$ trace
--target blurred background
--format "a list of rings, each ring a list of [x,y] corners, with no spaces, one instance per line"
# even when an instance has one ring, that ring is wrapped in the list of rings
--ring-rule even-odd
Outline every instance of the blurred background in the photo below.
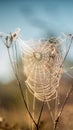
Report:
[[[23,40],[38,39],[49,38],[47,37],[54,36],[60,36],[63,32],[67,34],[69,33],[73,33],[73,1],[71,0],[19,0],[21,1],[15,0],[0,0],[0,32],[2,32],[9,33],[14,31],[18,28],[22,29],[21,30],[20,35]],[[25,120],[25,114],[28,120],[28,117],[25,111],[26,111],[24,107],[22,99],[12,70],[9,59],[6,47],[3,44],[1,40],[0,41],[0,117],[3,117],[8,122],[12,125],[17,123],[19,125],[25,130],[29,130],[28,124]],[[73,100],[73,94],[71,94],[66,106],[65,107],[62,116],[61,123],[59,123],[59,125],[58,129],[61,130],[61,126],[63,130],[73,130],[73,103],[72,98]],[[62,79],[60,85],[61,83],[62,88],[61,97],[61,103],[63,99],[64,98],[65,98],[67,90],[68,90],[70,85],[73,84],[72,78],[69,78],[69,77],[65,75]],[[45,130],[49,130],[47,129],[52,130],[52,124],[51,120],[47,117],[47,113],[48,111],[46,105],[43,112],[42,123],[40,129]],[[67,67],[69,67],[73,66],[73,46],[72,44],[66,63]],[[39,101],[36,106],[40,105]],[[73,73],[71,70],[71,75],[73,75]],[[31,100],[32,98],[32,94],[31,96]],[[47,123],[47,118],[48,120],[48,122]],[[32,107],[32,102],[31,105]],[[44,115],[45,112],[45,117]]]

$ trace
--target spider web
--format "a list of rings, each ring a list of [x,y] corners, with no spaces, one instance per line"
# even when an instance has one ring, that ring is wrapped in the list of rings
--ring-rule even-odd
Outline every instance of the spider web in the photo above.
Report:
[[[60,111],[58,107],[59,105],[59,97],[58,93],[60,90],[59,83],[62,76],[64,72],[63,67],[65,61],[72,43],[71,39],[70,38],[70,43],[67,50],[65,45],[66,39],[58,38],[53,38],[45,40],[34,41],[34,40],[29,41],[25,41],[25,42],[19,37],[15,40],[12,38],[10,37],[14,35],[9,35],[5,37],[5,39],[1,37],[1,38],[3,42],[6,46],[8,51],[10,61],[15,75],[19,85],[24,102],[24,103],[31,118],[34,124],[36,125],[37,129],[38,130],[39,124],[43,109],[45,103],[46,103],[49,109],[51,117],[53,121],[54,125],[54,130],[57,122],[56,121],[60,115],[63,107],[64,107],[64,103],[63,106]],[[36,100],[38,100],[43,103],[40,111],[39,114],[37,121],[35,121],[35,110]],[[33,113],[30,112],[28,96],[28,90],[33,96],[33,103],[32,110],[33,108]],[[27,104],[24,98],[24,94],[21,85],[22,87],[23,81],[26,85],[26,94]],[[52,102],[52,101],[53,99],[55,103],[55,109],[53,113],[50,103]],[[21,63],[19,63],[19,59],[21,58]],[[22,79],[21,77],[25,77],[24,81]],[[66,73],[70,76],[72,76],[68,74],[69,73]],[[68,94],[70,91],[66,94],[68,95]],[[33,130],[33,126],[32,124],[32,128]],[[22,69],[19,68],[22,67]],[[30,42],[30,46],[29,44]],[[65,100],[66,102],[66,99]]]

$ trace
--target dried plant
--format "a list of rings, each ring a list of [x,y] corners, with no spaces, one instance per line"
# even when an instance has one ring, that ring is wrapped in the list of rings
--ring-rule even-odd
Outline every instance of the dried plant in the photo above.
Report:
[[[59,83],[64,71],[63,70],[63,65],[66,58],[70,49],[72,42],[73,37],[71,34],[67,35],[65,35],[66,37],[64,40],[61,38],[53,38],[45,40],[35,41],[28,41],[27,43],[22,40],[22,39],[18,37],[19,31],[15,31],[17,32],[11,33],[5,37],[5,41],[3,41],[3,37],[1,34],[1,38],[7,48],[11,64],[17,80],[23,100],[30,117],[38,130],[39,129],[39,125],[43,109],[43,108],[45,104],[46,103],[50,111],[51,118],[53,119],[54,126],[53,130],[56,130],[57,125],[62,112],[67,100],[69,96],[72,91],[72,85],[68,92],[62,106],[60,110],[58,108],[59,104],[59,100],[58,93]],[[24,93],[22,87],[22,83],[19,77],[20,73],[19,69],[18,60],[19,53],[18,52],[17,46],[19,46],[21,54],[22,63],[23,75],[27,76],[26,77],[25,83],[27,87],[27,88],[33,96],[33,116],[32,113],[30,111],[26,101],[24,97]],[[41,109],[37,122],[36,122],[34,117],[35,113],[35,100],[36,98],[42,102],[42,105]],[[65,41],[67,37],[70,40],[70,44],[64,56],[61,51],[61,46]],[[50,103],[53,99],[55,102],[55,109],[54,116],[51,110]],[[29,43],[33,44],[30,46],[27,44]],[[12,51],[11,53],[11,49],[12,47]],[[33,130],[33,125],[32,128]]]

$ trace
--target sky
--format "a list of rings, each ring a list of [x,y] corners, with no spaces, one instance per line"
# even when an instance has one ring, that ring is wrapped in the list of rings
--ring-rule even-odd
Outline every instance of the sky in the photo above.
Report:
[[[20,28],[21,30],[20,36],[21,35],[23,40],[36,39],[43,38],[54,35],[60,36],[62,32],[67,33],[73,33],[73,0],[0,0],[0,32],[3,32],[8,33],[16,30],[16,28]],[[11,69],[9,66],[8,54],[7,53],[5,48],[0,41],[0,82],[6,82],[10,80],[11,78],[11,77],[10,73]]]

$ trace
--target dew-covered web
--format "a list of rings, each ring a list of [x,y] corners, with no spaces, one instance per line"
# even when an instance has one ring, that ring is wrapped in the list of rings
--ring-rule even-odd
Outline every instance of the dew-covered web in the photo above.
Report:
[[[63,72],[62,69],[62,67],[60,67],[62,63],[62,58],[58,49],[56,44],[52,43],[51,43],[48,41],[44,41],[44,43],[43,45],[41,40],[41,44],[35,45],[33,46],[36,46],[29,50],[31,51],[27,53],[26,54],[25,50],[22,50],[22,56],[23,68],[24,74],[25,74],[27,78],[25,82],[30,92],[34,95],[35,95],[36,98],[41,101],[45,101],[46,102],[56,98],[56,90],[59,85],[59,82]],[[25,47],[24,45],[22,49],[26,48]],[[26,49],[28,49],[27,47]]]
[[[70,93],[71,89],[71,87],[67,94],[65,100],[62,105],[61,109],[59,110],[58,106],[59,104],[59,95],[58,91],[60,91],[60,79],[61,79],[64,72],[66,72],[68,76],[72,77],[70,74],[65,71],[64,70],[63,66],[69,52],[72,42],[72,35],[70,34],[65,36],[64,38],[60,37],[54,37],[44,40],[34,40],[24,41],[18,36],[19,32],[19,30],[16,31],[16,32],[9,34],[5,35],[5,37],[2,33],[1,36],[0,36],[4,44],[7,48],[9,56],[10,61],[15,75],[18,82],[19,87],[22,95],[23,100],[30,117],[38,130],[39,128],[39,124],[43,109],[43,108],[46,103],[49,109],[50,113],[50,114],[54,124],[54,130],[56,129],[56,126],[58,122],[58,120],[61,114],[66,101]],[[22,91],[22,82],[24,82],[25,82],[26,86],[26,87],[28,90],[33,96],[33,104],[32,109],[33,107],[33,113],[31,114],[28,102],[28,94],[26,90],[26,93],[27,101],[25,101],[23,89]],[[40,110],[39,116],[36,123],[35,118],[35,110],[36,100],[37,100],[42,103],[41,112]],[[55,105],[54,115],[53,113],[50,104],[54,99]],[[21,77],[21,73],[24,76],[22,77],[26,77],[23,81]],[[69,40],[68,47],[66,47],[66,43],[68,39]],[[21,59],[21,63],[20,65],[19,59]],[[32,124],[32,128],[33,130],[33,126]],[[20,69],[21,68],[23,69]]]

